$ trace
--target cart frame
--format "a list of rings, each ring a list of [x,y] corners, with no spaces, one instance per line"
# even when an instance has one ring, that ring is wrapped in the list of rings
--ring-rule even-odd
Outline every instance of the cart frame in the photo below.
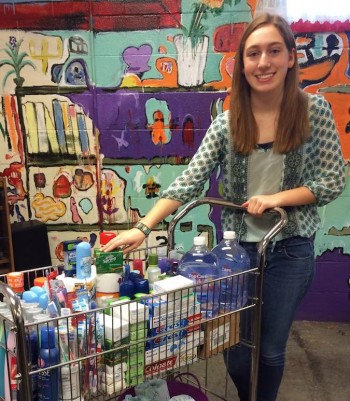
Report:
[[[257,295],[256,301],[256,305],[253,309],[252,330],[252,359],[250,381],[250,401],[257,401],[257,395],[258,373],[260,348],[260,333],[262,309],[263,278],[266,259],[266,253],[267,247],[271,241],[283,228],[287,223],[287,214],[284,209],[276,207],[265,212],[279,214],[279,222],[268,232],[264,236],[258,244],[257,251],[257,277],[255,294]],[[174,230],[177,223],[191,210],[196,207],[204,204],[217,205],[223,207],[233,208],[239,210],[246,211],[246,208],[226,200],[218,198],[204,197],[193,201],[189,203],[179,212],[173,218],[169,225],[168,234],[168,249],[174,249]]]
[[[267,247],[270,242],[283,228],[287,223],[287,215],[283,208],[274,208],[265,212],[279,215],[279,220],[275,226],[267,233],[258,244],[257,249],[257,266],[249,271],[256,273],[255,290],[255,303],[249,307],[253,308],[252,329],[251,335],[252,361],[250,379],[250,401],[257,401],[257,395],[258,371],[260,348],[260,334],[262,303],[262,296],[264,269],[266,260],[266,253]],[[22,307],[19,298],[9,286],[0,280],[0,292],[4,297],[11,310],[13,318],[13,328],[17,334],[16,351],[18,370],[16,379],[22,401],[31,401],[31,378],[29,366],[28,356],[26,352],[26,326],[22,311]],[[171,220],[168,227],[168,239],[167,250],[173,250],[175,245],[174,236],[175,226],[189,211],[198,206],[206,204],[213,206],[218,206],[246,211],[246,209],[239,205],[222,199],[209,197],[204,197],[190,202],[180,211]],[[27,273],[35,271],[40,269],[27,270]],[[227,314],[238,313],[241,309]],[[46,270],[44,267],[39,270]]]

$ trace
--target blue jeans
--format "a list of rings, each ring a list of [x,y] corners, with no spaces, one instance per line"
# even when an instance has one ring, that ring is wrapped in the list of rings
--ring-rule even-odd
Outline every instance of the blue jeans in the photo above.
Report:
[[[304,238],[298,236],[268,244],[266,255],[266,263],[263,286],[263,298],[260,351],[257,401],[275,401],[282,378],[284,369],[286,347],[289,333],[297,307],[311,285],[315,269],[313,238]],[[249,401],[251,354],[250,348],[243,346],[235,346],[224,351],[224,359],[229,373],[236,386],[241,401]],[[257,266],[257,249],[255,243],[240,243],[249,253],[252,266]],[[241,329],[250,332],[250,326],[252,309],[241,313]]]

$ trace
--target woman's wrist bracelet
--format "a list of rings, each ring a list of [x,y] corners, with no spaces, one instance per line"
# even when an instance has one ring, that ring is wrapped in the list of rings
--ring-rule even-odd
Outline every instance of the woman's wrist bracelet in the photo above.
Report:
[[[139,230],[147,237],[150,235],[151,231],[151,230],[148,226],[143,223],[139,221],[139,222],[136,223],[134,227],[135,228]]]

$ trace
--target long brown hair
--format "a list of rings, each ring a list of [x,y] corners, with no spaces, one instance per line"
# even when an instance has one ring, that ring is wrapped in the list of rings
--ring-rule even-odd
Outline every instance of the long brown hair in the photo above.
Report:
[[[296,46],[295,39],[289,25],[286,20],[279,16],[266,13],[254,19],[247,27],[244,32],[237,52],[235,58],[235,66],[232,78],[232,85],[230,109],[230,123],[234,149],[238,152],[245,154],[250,154],[255,147],[257,142],[258,132],[258,127],[252,111],[250,99],[250,86],[242,72],[244,67],[243,60],[243,54],[247,38],[256,30],[265,25],[272,24],[277,28],[282,37],[289,52],[296,51]],[[293,67],[289,68],[286,76],[283,96],[274,145],[274,150],[280,153],[286,153],[297,148],[305,142],[310,133],[310,129],[308,117],[308,95],[299,88],[299,66],[296,58]]]

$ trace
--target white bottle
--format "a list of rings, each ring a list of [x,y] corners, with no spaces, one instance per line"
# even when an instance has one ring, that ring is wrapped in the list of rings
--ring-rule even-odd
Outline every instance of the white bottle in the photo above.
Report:
[[[151,254],[153,253],[149,254],[148,263],[148,267],[146,273],[146,278],[148,279],[150,291],[151,289],[152,291],[154,282],[158,281],[161,274],[161,270],[159,266],[158,265],[158,255],[156,254]]]

